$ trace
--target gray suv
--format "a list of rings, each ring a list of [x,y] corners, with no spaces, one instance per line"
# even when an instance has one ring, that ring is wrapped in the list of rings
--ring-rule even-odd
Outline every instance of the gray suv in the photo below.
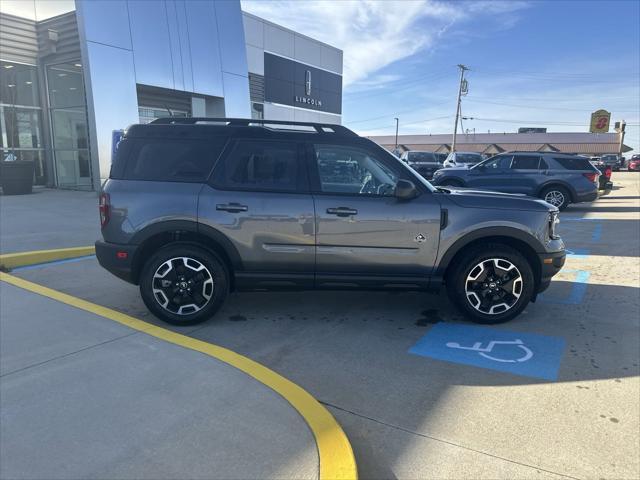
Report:
[[[168,118],[128,128],[114,156],[111,173],[100,194],[100,216],[104,241],[95,242],[99,264],[120,278],[138,285],[144,302],[155,315],[168,322],[183,325],[204,321],[218,310],[230,291],[255,290],[359,289],[436,291],[444,284],[453,303],[472,320],[481,323],[501,323],[516,316],[546,288],[565,262],[564,244],[555,231],[559,210],[543,201],[497,193],[436,188],[385,149],[339,125],[233,119]]]
[[[463,167],[442,169],[434,173],[433,184],[443,186],[478,188],[500,192],[525,194],[543,199],[561,210],[565,209],[570,203],[589,202],[597,198],[600,171],[590,163],[588,158],[575,155],[555,153],[521,152],[512,152],[497,155],[469,168]]]

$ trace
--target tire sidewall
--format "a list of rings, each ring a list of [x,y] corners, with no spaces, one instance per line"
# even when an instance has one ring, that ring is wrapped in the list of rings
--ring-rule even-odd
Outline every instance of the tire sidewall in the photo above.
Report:
[[[529,303],[535,291],[535,281],[532,269],[526,258],[510,247],[499,245],[489,245],[482,248],[477,248],[464,255],[457,264],[452,273],[447,279],[447,290],[451,301],[473,322],[483,324],[494,324],[506,322],[519,315]],[[507,260],[517,267],[523,280],[523,289],[520,297],[517,302],[512,308],[505,312],[493,315],[485,314],[475,309],[468,301],[465,290],[466,280],[471,270],[483,260],[498,258]]]
[[[143,300],[148,309],[157,317],[162,320],[175,325],[192,325],[205,321],[214,315],[220,308],[228,295],[229,285],[229,275],[224,263],[216,254],[200,247],[189,244],[175,244],[162,248],[149,257],[142,270],[140,280],[140,292]],[[196,313],[184,315],[178,315],[164,309],[156,300],[152,290],[152,284],[153,276],[159,266],[167,260],[174,257],[187,257],[195,259],[206,267],[212,275],[214,283],[213,295],[208,304]]]

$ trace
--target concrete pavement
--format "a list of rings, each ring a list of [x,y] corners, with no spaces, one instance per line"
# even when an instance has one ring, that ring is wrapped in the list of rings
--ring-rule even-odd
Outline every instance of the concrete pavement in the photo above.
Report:
[[[213,358],[155,338],[122,325],[0,281],[0,375],[0,478],[86,479],[91,478],[169,479],[182,478],[318,478],[319,460],[314,438],[303,418],[277,393],[236,369]]]
[[[34,188],[34,194],[12,196],[0,195],[0,253],[11,253],[27,251],[92,245],[100,235],[100,226],[98,212],[98,198],[96,192],[86,192],[39,188]]]

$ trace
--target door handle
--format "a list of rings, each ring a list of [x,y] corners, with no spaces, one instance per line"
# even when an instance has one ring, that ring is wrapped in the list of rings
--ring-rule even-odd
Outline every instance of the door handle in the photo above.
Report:
[[[336,208],[327,208],[326,212],[328,213],[326,214],[336,215],[342,217],[344,217],[352,215],[357,215],[358,211],[355,209],[344,207],[338,207]]]
[[[242,205],[238,203],[231,203],[227,204],[217,204],[216,206],[216,210],[221,211],[226,211],[232,213],[245,212],[249,209],[246,205]]]

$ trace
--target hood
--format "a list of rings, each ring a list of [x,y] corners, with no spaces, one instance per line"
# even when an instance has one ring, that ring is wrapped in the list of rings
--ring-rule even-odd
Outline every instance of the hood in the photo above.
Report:
[[[541,211],[551,212],[552,211],[558,211],[558,209],[542,200],[533,198],[522,194],[514,194],[454,187],[456,188],[444,187],[438,188],[445,188],[449,191],[448,198],[453,202],[462,207],[467,208],[501,209],[516,210]]]

